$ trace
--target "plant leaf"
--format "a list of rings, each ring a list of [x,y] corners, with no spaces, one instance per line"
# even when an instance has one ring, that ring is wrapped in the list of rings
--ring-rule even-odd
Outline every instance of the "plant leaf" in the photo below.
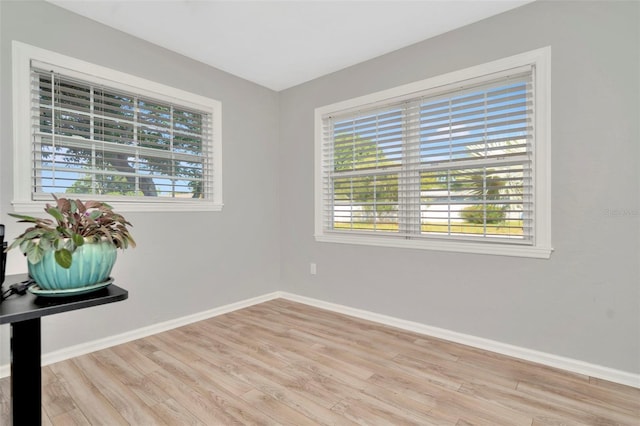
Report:
[[[63,238],[70,238],[74,235],[73,234],[71,230],[67,228],[62,226],[58,226],[56,229],[61,236],[63,236]]]
[[[24,233],[23,238],[26,239],[32,239],[41,237],[44,234],[45,230],[41,228],[34,228]]]
[[[66,213],[70,212],[71,208],[71,204],[69,199],[65,198],[60,198],[58,199],[57,200],[57,206],[60,212],[65,213]]]
[[[80,213],[83,214],[86,212],[86,208],[84,204],[83,204],[81,200],[77,199],[75,202]]]
[[[73,241],[77,247],[82,246],[84,243],[84,238],[79,234],[74,234],[72,238],[73,240]]]
[[[32,248],[28,251],[27,256],[28,261],[33,264],[37,264],[38,263],[42,260],[44,252],[42,248],[38,247],[40,246],[34,244]]]
[[[52,216],[58,221],[60,222],[64,222],[64,218],[62,214],[57,208],[53,207],[48,207],[46,210],[47,214],[48,213]]]
[[[21,220],[18,221],[23,222],[35,222],[39,220],[41,219],[39,219],[34,217],[23,215],[12,213],[7,213],[10,214],[8,215]]]
[[[23,240],[19,238],[13,241],[11,245],[9,245],[5,251],[6,252],[19,246],[21,246],[21,245],[24,240]]]
[[[72,253],[65,249],[61,249],[56,251],[55,250],[54,256],[57,263],[62,267],[66,269],[67,269],[71,266],[72,260]]]
[[[89,200],[85,202],[85,205],[86,209],[97,208],[101,207],[103,203],[97,201],[91,200]]]
[[[46,237],[48,236],[47,235],[43,235],[40,239],[40,240],[39,244],[38,244],[43,251],[51,250],[52,248],[52,243],[50,239]]]
[[[27,254],[32,248],[35,245],[33,241],[31,240],[26,240],[22,239],[20,243],[20,251],[21,249],[22,253]]]
[[[69,238],[64,240],[63,249],[64,249],[68,250],[70,253],[74,253],[72,252],[75,251],[76,246],[74,240],[71,238]]]

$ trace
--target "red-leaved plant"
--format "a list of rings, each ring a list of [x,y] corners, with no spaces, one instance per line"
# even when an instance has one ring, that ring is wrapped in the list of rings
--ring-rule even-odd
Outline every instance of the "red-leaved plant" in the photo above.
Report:
[[[18,247],[32,264],[38,264],[42,259],[46,251],[54,250],[55,261],[63,268],[69,268],[72,263],[72,253],[79,247],[87,243],[102,241],[109,241],[117,248],[125,249],[130,246],[135,248],[135,242],[127,227],[132,225],[121,215],[114,212],[111,206],[106,203],[90,200],[85,202],[63,198],[59,198],[54,195],[56,205],[47,204],[44,211],[54,218],[39,218],[16,214],[9,214],[21,222],[34,224],[17,237],[6,251]]]

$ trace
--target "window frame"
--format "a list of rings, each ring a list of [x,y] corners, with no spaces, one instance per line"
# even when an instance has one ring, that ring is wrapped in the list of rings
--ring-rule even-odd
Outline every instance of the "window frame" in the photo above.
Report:
[[[100,196],[88,194],[74,194],[75,197],[100,199],[108,202],[120,211],[130,212],[163,211],[221,211],[223,206],[222,195],[222,149],[221,102],[216,100],[102,66],[13,40],[12,45],[13,101],[13,193],[12,204],[15,210],[21,212],[40,211],[46,202],[33,199],[32,187],[33,169],[31,98],[31,64],[32,60],[68,70],[65,74],[73,78],[76,71],[82,79],[91,83],[102,83],[114,89],[147,95],[156,99],[190,107],[195,107],[212,115],[210,159],[213,169],[210,175],[213,198],[202,200],[157,197],[129,199],[125,196]]]
[[[547,46],[542,48],[404,85],[324,106],[315,109],[315,132],[314,235],[316,241],[322,242],[405,248],[496,255],[538,258],[549,258],[553,250],[551,244],[551,162],[550,130],[551,48]],[[324,182],[323,117],[343,111],[396,101],[404,97],[411,98],[413,94],[471,79],[487,78],[491,75],[530,65],[535,67],[533,78],[533,95],[535,104],[532,178],[534,185],[533,199],[534,223],[531,245],[521,245],[502,243],[495,241],[466,241],[451,239],[426,238],[404,239],[392,236],[353,234],[344,231],[334,232],[324,229]]]

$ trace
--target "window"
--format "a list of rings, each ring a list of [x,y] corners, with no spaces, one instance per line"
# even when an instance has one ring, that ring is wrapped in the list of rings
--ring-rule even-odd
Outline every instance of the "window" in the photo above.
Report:
[[[219,210],[221,205],[220,140],[220,102],[20,43],[14,41],[14,114],[16,182],[15,208],[27,208],[35,202],[52,200],[52,194],[95,199],[104,199],[130,210]]]
[[[550,256],[548,107],[549,99],[549,47],[472,68],[316,109],[316,239],[320,241],[404,247],[545,258]]]

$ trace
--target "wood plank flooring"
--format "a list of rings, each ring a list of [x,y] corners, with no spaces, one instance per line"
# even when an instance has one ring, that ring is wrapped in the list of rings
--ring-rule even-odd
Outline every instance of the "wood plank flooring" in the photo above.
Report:
[[[348,425],[357,424],[378,425],[640,425],[640,390],[543,366],[334,313],[281,299],[277,299],[156,335],[43,367],[43,425]],[[9,378],[0,380],[0,424],[10,424]]]

